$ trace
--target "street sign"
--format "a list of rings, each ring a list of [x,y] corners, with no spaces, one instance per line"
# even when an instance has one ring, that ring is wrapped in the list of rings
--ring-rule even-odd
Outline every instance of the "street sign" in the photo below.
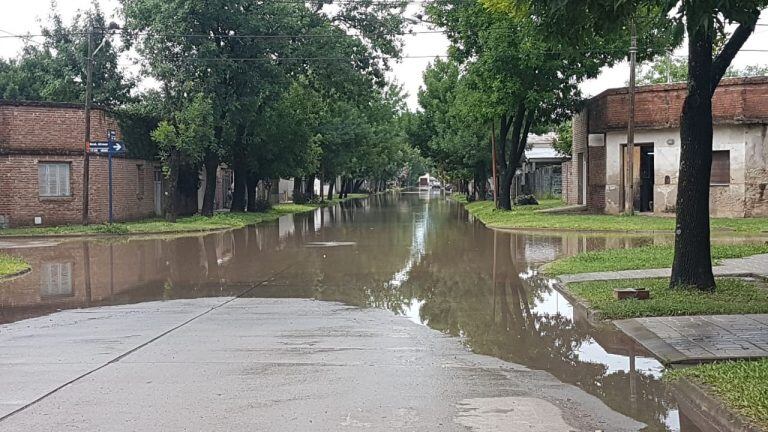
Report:
[[[124,143],[120,141],[115,141],[111,142],[90,142],[90,151],[93,153],[106,153],[110,152],[114,155],[116,154],[120,155],[126,153],[126,147]]]

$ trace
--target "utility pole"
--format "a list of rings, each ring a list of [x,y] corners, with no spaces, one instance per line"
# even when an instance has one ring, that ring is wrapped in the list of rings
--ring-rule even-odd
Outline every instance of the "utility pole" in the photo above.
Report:
[[[86,69],[86,84],[85,107],[84,111],[85,119],[83,166],[83,186],[82,197],[83,201],[82,214],[82,225],[88,225],[89,221],[89,157],[91,137],[91,114],[93,78],[94,34],[94,28],[93,23],[91,20],[88,36],[88,53]]]
[[[627,191],[625,194],[625,214],[630,215],[634,215],[634,166],[635,110],[635,97],[636,75],[637,39],[636,28],[634,18],[631,22],[630,70],[629,95],[629,112],[627,142],[627,159],[626,182]]]
[[[494,207],[498,207],[498,189],[497,170],[496,147],[495,132],[493,122],[491,122],[491,133],[492,157],[492,167],[493,187]]]

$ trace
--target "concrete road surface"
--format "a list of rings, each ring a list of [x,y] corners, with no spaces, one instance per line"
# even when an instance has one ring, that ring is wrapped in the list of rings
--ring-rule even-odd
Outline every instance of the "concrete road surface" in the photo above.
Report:
[[[607,408],[602,402],[571,385],[562,384],[549,374],[471,353],[460,341],[382,310],[353,308],[334,303],[288,299],[208,298],[68,311],[0,326],[0,431],[357,431],[636,431],[644,426]]]

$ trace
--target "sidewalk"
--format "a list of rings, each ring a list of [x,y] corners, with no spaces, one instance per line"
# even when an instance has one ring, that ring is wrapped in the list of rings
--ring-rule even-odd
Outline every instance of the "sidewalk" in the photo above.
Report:
[[[748,359],[768,357],[768,314],[756,314],[754,315],[726,315],[674,316],[638,318],[615,321],[616,326],[650,351],[664,363],[699,363],[719,360]],[[714,276],[754,276],[768,278],[768,253],[744,258],[722,260],[720,265],[713,267]],[[581,282],[654,278],[665,278],[670,276],[671,268],[664,269],[646,269],[564,275],[557,278],[564,284]]]
[[[714,276],[740,276],[751,275],[768,278],[768,254],[762,254],[744,258],[728,259],[721,260],[721,264],[713,267]],[[564,283],[570,283],[603,280],[617,280],[671,277],[671,268],[664,269],[651,269],[629,270],[606,272],[586,273],[570,275],[562,275],[557,278]]]
[[[742,359],[753,359],[768,357],[768,314],[757,314],[753,315],[715,315],[639,318],[614,321],[616,326],[650,351],[665,364],[683,363],[692,364],[715,361]]]

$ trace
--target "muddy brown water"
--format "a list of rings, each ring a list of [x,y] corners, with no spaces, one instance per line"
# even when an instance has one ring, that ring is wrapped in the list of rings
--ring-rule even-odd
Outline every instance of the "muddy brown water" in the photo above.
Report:
[[[436,194],[403,193],[376,196],[302,214],[284,216],[278,221],[244,229],[184,237],[110,238],[47,240],[0,240],[0,250],[24,257],[34,269],[25,276],[0,283],[0,325],[68,309],[174,299],[240,295],[251,297],[294,297],[343,302],[355,306],[383,308],[444,333],[458,337],[473,351],[545,371],[598,397],[615,410],[645,423],[648,430],[699,430],[678,408],[672,392],[661,379],[663,368],[646,350],[608,324],[595,324],[552,287],[552,281],[538,273],[537,268],[557,258],[585,251],[671,242],[670,236],[576,234],[572,233],[514,233],[489,230],[473,219],[462,207]]]

